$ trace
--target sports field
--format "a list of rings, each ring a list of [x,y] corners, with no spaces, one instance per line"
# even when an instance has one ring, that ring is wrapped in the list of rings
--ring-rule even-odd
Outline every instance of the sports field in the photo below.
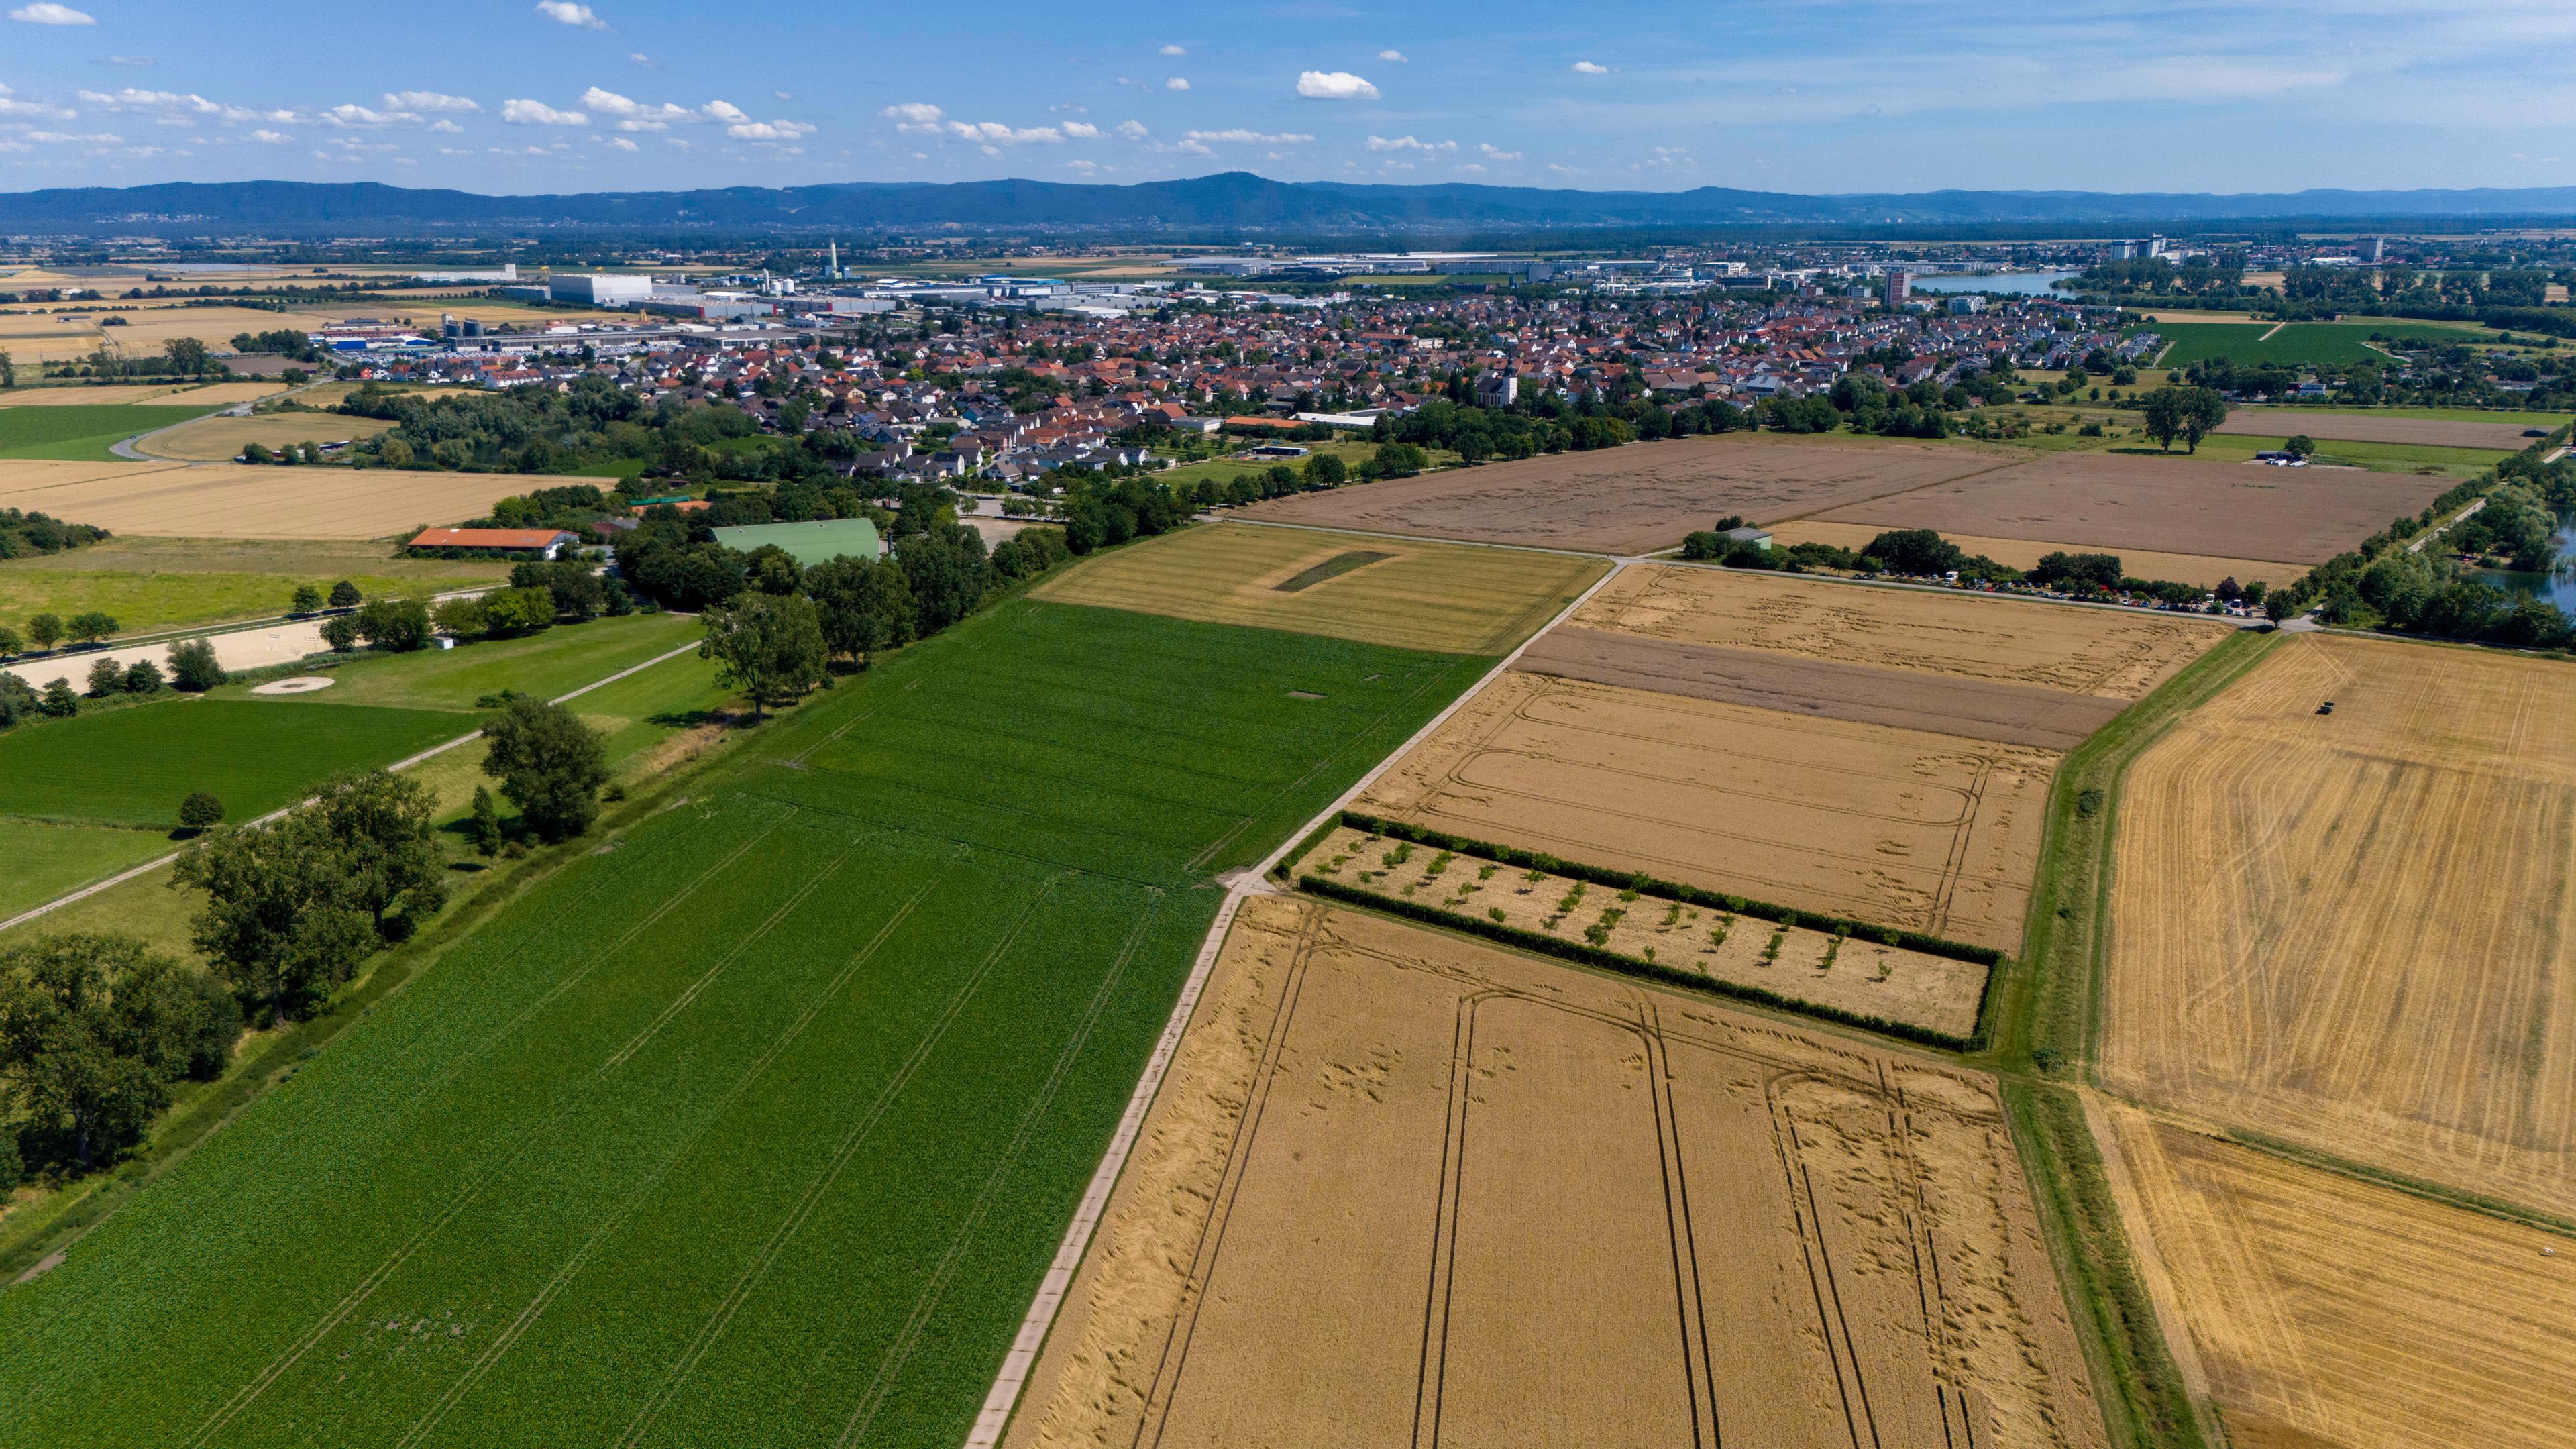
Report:
[[[604,478],[311,467],[185,465],[177,463],[0,461],[0,507],[22,508],[137,535],[237,539],[373,539],[482,515],[498,499],[553,485],[611,483]]]
[[[1691,1000],[1346,911],[1258,896],[1246,903],[1005,1441],[1017,1449],[1095,1444],[1940,1445],[2096,1446],[2103,1429],[1989,1079],[1790,1030]]]
[[[2048,750],[1513,671],[1497,679],[1371,786],[1356,807],[1381,817],[1778,903],[2009,951],[2017,948],[2039,843],[2044,795],[2060,755]]]
[[[1410,648],[1471,653],[1503,653],[1578,596],[1605,568],[1597,561],[1560,555],[1466,547],[1300,529],[1231,524],[1187,528],[1114,551],[1075,569],[1052,575],[1033,592],[1042,598],[1221,622],[1319,633]]]
[[[527,1443],[924,1445],[961,1440],[1160,1029],[1220,897],[1206,877],[1256,859],[1475,676],[1480,663],[1295,634],[1017,600],[957,626],[782,716],[664,808],[570,860],[79,1242],[69,1261],[0,1299],[0,1443]]]
[[[2213,587],[2229,577],[2243,584],[2258,580],[2286,584],[2308,571],[2308,564],[2206,555],[2173,554],[2130,548],[2115,550],[2128,576]],[[1943,530],[1944,537],[1970,555],[1982,555],[2014,568],[2029,570],[2047,553],[2055,551],[2107,551],[2047,542],[1976,535]],[[1775,548],[1813,541],[1858,552],[1886,529],[1876,525],[1804,519],[1774,527]]]
[[[1532,458],[1279,498],[1241,510],[1249,517],[1330,527],[1625,555],[1675,548],[1689,531],[1708,528],[1721,515],[1741,514],[1763,521],[1806,515],[1997,468],[2011,460],[1962,445],[1940,446],[1850,437],[1811,439],[1739,432]]]
[[[2557,1449],[2567,1443],[2576,1385],[2576,1239],[2415,1197],[2153,1122],[2140,1113],[2109,1113],[2154,1248],[2232,1442],[2250,1449],[2412,1449],[2430,1445],[2478,1445],[2501,1449]]]
[[[383,764],[474,729],[475,721],[444,712],[366,707],[327,711],[288,701],[173,699],[0,732],[0,815],[131,825],[176,826],[180,800],[197,789],[217,793],[233,820],[249,819],[292,802],[314,783],[340,769]]]
[[[1930,527],[1946,535],[2019,538],[2061,549],[2127,554],[2132,549],[2219,559],[2271,558],[2313,564],[2359,543],[2397,516],[2416,513],[2453,480],[2388,474],[2295,470],[2186,458],[2075,451],[1895,496],[1817,513],[1823,521],[1889,528]]]
[[[1717,646],[2049,689],[2133,701],[2227,636],[2227,626],[2183,617],[2074,608],[2034,601],[1967,597],[1742,571],[1671,565],[1637,565],[1626,570],[1586,603],[1568,623],[1674,642]]]
[[[117,458],[109,446],[139,433],[188,420],[187,408],[153,403],[137,405],[81,405],[0,409],[0,457],[104,462]],[[194,404],[204,412],[214,412],[221,404]]]
[[[2576,963],[2567,892],[2576,870],[2576,678],[2554,663],[2472,650],[2311,635],[2289,638],[2251,674],[2180,722],[2131,766],[2121,801],[2101,1054],[2104,1083],[2128,1095],[2378,1167],[2567,1216],[2576,1216],[2576,992],[2564,988]]]
[[[138,443],[136,451],[151,457],[191,461],[228,462],[238,457],[247,445],[255,442],[274,449],[310,442],[326,443],[369,439],[396,426],[392,421],[296,411],[278,411],[244,417],[206,416]]]

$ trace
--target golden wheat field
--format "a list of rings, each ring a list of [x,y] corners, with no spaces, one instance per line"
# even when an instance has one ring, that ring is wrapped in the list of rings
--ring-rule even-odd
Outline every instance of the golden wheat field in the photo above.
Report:
[[[204,462],[227,462],[239,456],[245,446],[254,441],[273,449],[308,442],[352,441],[371,438],[396,426],[392,421],[299,411],[275,411],[244,417],[217,415],[191,421],[164,432],[153,434],[134,444],[135,450],[151,457]]]
[[[2188,717],[2132,764],[2121,799],[2101,1059],[2105,1083],[2122,1093],[2399,1172],[2566,1214],[2576,1213],[2576,996],[2568,894],[2576,875],[2576,671],[2536,659],[2389,641],[2294,635],[2232,688]]]
[[[1007,1435],[1011,1446],[1480,1445],[2097,1446],[2103,1427],[1989,1079],[1912,1057],[1816,1037],[1687,998],[1280,896],[1247,900]]]
[[[1989,969],[1982,964],[1683,903],[1397,841],[1342,825],[1299,860],[1296,871],[1394,900],[1439,909],[1569,941],[1580,940],[1621,955],[1861,1016],[1916,1025],[1965,1041],[1976,1029]]]
[[[373,539],[483,515],[497,500],[537,488],[579,483],[609,486],[614,479],[347,468],[72,462],[0,459],[0,506],[42,511],[62,519],[106,527],[118,533],[154,536],[254,539]]]
[[[2078,608],[2037,601],[1900,589],[1746,571],[1672,565],[1636,565],[1625,570],[1596,593],[1569,622],[1584,627],[1633,633],[1652,638],[2034,686],[2133,701],[2229,635],[2228,625],[2180,616]]]
[[[1461,836],[1538,850],[1584,864],[1619,869],[2009,951],[2017,948],[2037,853],[2047,786],[2061,756],[2053,751],[1512,671],[1499,677],[1369,788],[1356,808]]]
[[[1499,654],[1536,630],[1607,569],[1600,560],[1579,557],[1256,525],[1218,524],[1183,529],[1118,550],[1050,578],[1033,592],[1039,598],[1225,623],[1315,633],[1412,648],[1471,654]]]
[[[2425,1449],[2429,1446],[2476,1446],[2480,1449],[2564,1449],[2576,1423],[2576,1239],[2495,1219],[2161,1124],[2135,1111],[2108,1112],[2144,1226],[2235,1449]]]
[[[2169,553],[2135,549],[2115,549],[2127,576],[2213,587],[2230,578],[2243,585],[2258,580],[2284,586],[2309,571],[2306,564],[2200,554]],[[2082,544],[2010,539],[1943,531],[1943,536],[1970,555],[1982,555],[2013,568],[2029,570],[2048,552],[2104,552]],[[1781,524],[1772,529],[1778,548],[1811,541],[1860,552],[1886,528],[1881,526],[1807,519]]]

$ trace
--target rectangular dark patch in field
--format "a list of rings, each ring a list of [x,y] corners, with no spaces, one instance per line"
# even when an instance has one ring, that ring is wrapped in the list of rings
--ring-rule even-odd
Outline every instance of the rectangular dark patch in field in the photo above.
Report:
[[[1391,551],[1349,551],[1337,555],[1305,569],[1272,587],[1275,592],[1292,593],[1301,591],[1371,564],[1395,557]]]
[[[2067,751],[2119,713],[2126,702],[2033,687],[1640,637],[1566,626],[1542,635],[1522,656],[1517,666],[1529,672],[1806,715],[1957,735]]]

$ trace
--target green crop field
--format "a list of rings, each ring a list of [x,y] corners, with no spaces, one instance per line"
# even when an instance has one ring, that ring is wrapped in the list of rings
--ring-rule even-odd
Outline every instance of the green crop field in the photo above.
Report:
[[[132,405],[111,404],[0,408],[0,457],[109,461],[117,459],[109,445],[140,433],[166,427],[222,410],[222,406]]]
[[[0,815],[146,826],[176,826],[179,802],[191,791],[210,790],[223,801],[232,820],[248,819],[290,803],[312,785],[340,769],[385,764],[472,729],[475,721],[453,713],[369,707],[322,710],[293,701],[174,699],[18,728],[0,735]]]
[[[481,926],[83,1239],[60,1267],[0,1295],[0,1445],[955,1444],[972,1419],[1221,899],[1209,877],[1257,860],[1482,672],[1483,660],[1019,599],[899,654],[768,725],[676,802],[575,859]]]
[[[2222,357],[2237,364],[2347,364],[2359,362],[2388,363],[2390,353],[2370,346],[2366,340],[2374,329],[2387,334],[2390,329],[2365,323],[2288,323],[2273,331],[2261,324],[2167,323],[2148,328],[2173,342],[2157,361],[2168,369]]]

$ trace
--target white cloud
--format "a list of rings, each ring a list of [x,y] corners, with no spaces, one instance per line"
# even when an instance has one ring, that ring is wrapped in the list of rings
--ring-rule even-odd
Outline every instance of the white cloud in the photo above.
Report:
[[[635,152],[640,149],[636,142],[623,136],[610,138],[608,144],[628,152]]]
[[[746,122],[728,126],[726,134],[737,139],[759,141],[785,141],[797,139],[815,132],[816,126],[788,120],[769,122]]]
[[[1574,62],[1570,69],[1577,73],[1588,75],[1604,75],[1610,73],[1610,68],[1588,60]]]
[[[582,95],[579,101],[585,112],[620,118],[616,128],[625,131],[661,131],[674,121],[686,123],[699,120],[698,113],[672,103],[651,104],[639,102],[625,96],[593,86]]]
[[[13,99],[14,93],[6,84],[0,84],[0,116],[25,116],[52,119],[72,119],[76,113],[70,110],[39,102]]]
[[[388,109],[398,111],[448,113],[478,113],[482,110],[478,103],[468,98],[425,90],[384,93],[383,100]]]
[[[112,54],[104,58],[106,64],[128,67],[149,67],[155,64],[154,60],[148,56]]]
[[[43,130],[30,130],[19,133],[22,139],[31,142],[47,144],[77,143],[92,144],[117,144],[122,142],[122,137],[113,133],[72,134]]]
[[[417,123],[422,119],[419,115],[401,111],[381,112],[353,103],[348,103],[329,109],[319,118],[328,124],[350,127],[377,127],[394,124]]]
[[[1077,159],[1065,163],[1068,168],[1088,175],[1099,170],[1098,163],[1085,159]]]
[[[1185,78],[1173,77],[1166,80],[1164,84],[1166,90],[1180,92],[1190,91],[1190,82]]]
[[[1556,163],[1548,163],[1546,170],[1552,172],[1570,175],[1577,173],[1575,168]]]
[[[1083,122],[1068,122],[1063,124],[1062,129],[1067,136],[1080,139],[1097,139],[1102,133],[1096,125]]]
[[[1148,128],[1136,120],[1130,119],[1121,123],[1114,129],[1116,135],[1129,140],[1140,140],[1149,134]]]
[[[1223,130],[1193,130],[1186,133],[1187,139],[1195,141],[1241,144],[1289,145],[1312,142],[1316,137],[1303,133],[1265,133],[1247,129],[1236,128]]]
[[[535,6],[535,12],[564,25],[599,30],[611,28],[593,12],[590,6],[563,0],[540,0]]]
[[[884,118],[915,125],[933,125],[944,117],[943,109],[933,104],[918,102],[891,104],[881,110],[880,115]]]
[[[1186,56],[1189,52],[1185,47],[1177,44],[1165,44],[1159,50],[1159,54],[1168,57]]]
[[[1488,143],[1480,143],[1477,149],[1483,155],[1489,159],[1501,162],[1515,162],[1523,159],[1523,152],[1503,150]]]
[[[250,132],[250,139],[266,144],[280,144],[291,143],[295,138],[290,135],[263,128]]]
[[[1453,140],[1427,143],[1409,134],[1394,138],[1387,138],[1371,135],[1366,139],[1366,149],[1373,151],[1415,151],[1430,152],[1455,151],[1459,144]]]
[[[558,110],[539,101],[528,99],[511,99],[504,102],[500,119],[509,124],[560,126],[579,126],[588,124],[588,116],[580,111]]]
[[[703,109],[703,113],[710,118],[719,122],[736,123],[748,121],[750,116],[739,108],[728,102],[718,99],[709,101]]]
[[[291,119],[292,112],[272,112],[265,115],[253,109],[213,102],[199,94],[149,90],[126,87],[112,94],[86,90],[78,92],[79,98],[89,105],[120,111],[160,112],[168,116],[183,114],[234,122]]]
[[[630,52],[627,58],[630,63],[640,67],[651,68],[656,68],[658,63],[646,54],[640,52]]]
[[[1015,129],[1004,124],[991,122],[977,123],[948,122],[947,130],[963,139],[989,145],[1046,144],[1060,143],[1067,138],[1064,131],[1052,126]]]
[[[442,117],[427,128],[434,133],[449,134],[461,134],[464,128],[453,121]]]
[[[1296,93],[1307,98],[1342,100],[1353,99],[1380,99],[1379,89],[1363,78],[1347,72],[1310,71],[1301,72],[1296,84]]]
[[[1197,156],[1213,156],[1213,152],[1207,145],[1195,140],[1185,139],[1176,145],[1166,148],[1158,147],[1157,149],[1167,150],[1173,153]]]
[[[773,98],[783,101],[792,101],[796,98],[792,93],[782,90],[773,90]]]
[[[1377,58],[1381,60],[1396,63],[1409,63],[1409,57],[1397,49],[1386,49],[1379,52]]]
[[[47,3],[31,3],[9,12],[8,19],[22,23],[56,26],[85,26],[97,24],[92,16],[68,6],[47,0]]]

